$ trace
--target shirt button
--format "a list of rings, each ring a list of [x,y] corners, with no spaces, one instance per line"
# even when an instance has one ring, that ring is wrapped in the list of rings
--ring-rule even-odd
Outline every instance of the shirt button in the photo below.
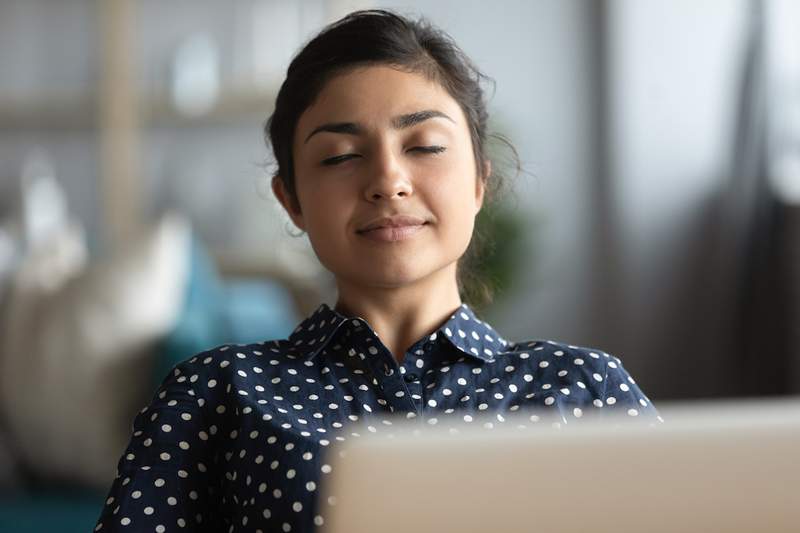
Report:
[[[408,383],[410,383],[418,380],[418,376],[416,374],[412,373],[408,373],[404,375],[404,380]]]

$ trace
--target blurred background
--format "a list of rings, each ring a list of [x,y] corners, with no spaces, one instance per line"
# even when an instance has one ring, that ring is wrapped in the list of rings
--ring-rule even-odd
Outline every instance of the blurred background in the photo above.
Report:
[[[322,26],[357,8],[390,7],[411,15],[423,14],[451,34],[497,86],[490,102],[491,128],[512,139],[524,167],[505,196],[480,221],[499,244],[483,266],[500,293],[481,313],[510,339],[553,339],[617,354],[656,406],[678,401],[797,395],[800,391],[800,39],[800,4],[791,0],[532,0],[383,2],[324,0],[0,0],[0,499],[0,531],[87,531],[95,522],[136,415],[175,363],[224,342],[255,342],[288,335],[297,321],[323,301],[334,302],[332,279],[318,266],[305,236],[297,236],[269,190],[270,154],[261,132],[291,55]],[[511,171],[508,152],[497,150],[499,166]]]

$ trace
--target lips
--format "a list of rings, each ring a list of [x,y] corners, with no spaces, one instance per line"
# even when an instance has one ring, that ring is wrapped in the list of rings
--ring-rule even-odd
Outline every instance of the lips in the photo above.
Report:
[[[387,217],[381,217],[370,222],[358,230],[356,231],[359,233],[364,233],[383,228],[400,228],[420,226],[427,224],[425,220],[417,217],[406,215],[395,215]]]

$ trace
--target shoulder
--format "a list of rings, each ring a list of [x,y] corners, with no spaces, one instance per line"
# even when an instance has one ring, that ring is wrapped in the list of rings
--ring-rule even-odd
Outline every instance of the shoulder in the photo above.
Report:
[[[587,376],[597,383],[602,383],[608,372],[620,369],[623,365],[619,358],[600,349],[580,346],[552,340],[534,339],[510,343],[502,356],[515,358],[533,363],[540,369],[558,372],[565,371],[576,376]]]
[[[245,387],[250,378],[257,375],[261,378],[273,376],[277,376],[289,366],[303,365],[302,355],[295,350],[287,339],[276,339],[252,344],[224,344],[200,352],[176,364],[164,379],[163,386],[173,382],[195,384],[199,392],[207,394],[211,393],[211,389],[227,388],[228,385]]]
[[[658,417],[658,413],[647,396],[639,387],[635,380],[625,368],[620,358],[602,349],[577,345],[553,340],[532,339],[509,344],[503,355],[510,362],[515,360],[526,373],[533,371],[541,393],[552,395],[557,403],[581,408],[590,407],[612,411],[624,412],[631,416],[648,415]]]

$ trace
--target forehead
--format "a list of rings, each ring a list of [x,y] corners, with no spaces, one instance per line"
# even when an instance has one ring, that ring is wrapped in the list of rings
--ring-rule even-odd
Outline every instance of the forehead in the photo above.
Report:
[[[325,84],[314,102],[301,115],[296,128],[296,138],[305,138],[303,134],[308,132],[323,122],[344,121],[361,123],[369,127],[388,127],[391,117],[426,109],[437,109],[449,115],[458,126],[465,126],[465,118],[458,104],[441,85],[419,73],[402,71],[389,66],[369,66],[357,68],[335,76]]]

